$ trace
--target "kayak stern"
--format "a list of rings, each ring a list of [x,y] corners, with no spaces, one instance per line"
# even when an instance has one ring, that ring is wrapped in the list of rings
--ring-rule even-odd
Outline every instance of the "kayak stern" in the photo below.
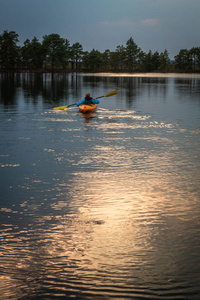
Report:
[[[80,104],[82,105],[79,105],[79,112],[84,113],[89,113],[93,112],[97,110],[97,104],[92,104],[88,105],[84,104]]]

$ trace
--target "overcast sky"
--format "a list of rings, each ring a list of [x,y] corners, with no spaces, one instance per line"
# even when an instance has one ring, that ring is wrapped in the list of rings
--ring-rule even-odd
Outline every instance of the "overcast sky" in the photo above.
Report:
[[[171,58],[178,54],[181,49],[190,49],[193,47],[200,47],[200,0],[0,0],[0,35],[4,30],[15,31],[19,36],[21,46],[28,37],[31,41],[35,35],[41,43],[44,34],[58,33],[63,38],[67,38],[71,45],[77,41],[82,45],[84,50],[91,51],[93,48],[103,52],[107,49],[114,51],[118,45],[126,45],[127,40],[132,37],[137,45],[146,53],[150,50],[154,51],[162,52],[167,49]]]

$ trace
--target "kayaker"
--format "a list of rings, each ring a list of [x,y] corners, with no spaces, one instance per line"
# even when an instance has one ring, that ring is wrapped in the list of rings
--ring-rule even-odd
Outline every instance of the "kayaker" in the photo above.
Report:
[[[78,106],[82,104],[88,104],[86,105],[95,104],[99,104],[99,100],[98,100],[95,98],[93,98],[91,97],[89,92],[88,91],[85,95],[85,98],[79,102],[75,104]]]

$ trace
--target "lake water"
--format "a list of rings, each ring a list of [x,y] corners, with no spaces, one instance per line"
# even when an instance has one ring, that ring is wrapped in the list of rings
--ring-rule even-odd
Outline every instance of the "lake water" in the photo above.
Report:
[[[113,74],[109,76],[102,74],[95,76],[87,74],[0,74],[0,219],[0,299],[139,299],[200,299],[200,75],[142,75],[137,76]],[[77,107],[72,107],[65,111],[54,111],[53,106],[67,105],[81,100],[87,90],[95,97],[105,95],[114,90],[118,90],[118,94],[112,97],[101,99],[97,112],[89,117],[80,114]]]

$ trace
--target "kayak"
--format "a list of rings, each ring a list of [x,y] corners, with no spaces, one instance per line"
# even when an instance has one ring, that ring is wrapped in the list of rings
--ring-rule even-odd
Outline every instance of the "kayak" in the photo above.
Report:
[[[79,105],[79,111],[85,113],[89,112],[93,112],[97,109],[97,105],[96,104],[86,105],[83,104]],[[56,110],[67,110],[68,107],[74,106],[78,103],[73,103],[75,104],[71,104],[67,106],[54,107],[53,109]],[[119,92],[117,91],[113,91],[103,96],[97,97],[96,99],[100,98],[113,96],[117,94]]]
[[[93,112],[97,110],[97,104],[93,104],[85,105],[87,104],[82,104],[80,105],[79,106],[79,112],[84,113],[89,113]]]

